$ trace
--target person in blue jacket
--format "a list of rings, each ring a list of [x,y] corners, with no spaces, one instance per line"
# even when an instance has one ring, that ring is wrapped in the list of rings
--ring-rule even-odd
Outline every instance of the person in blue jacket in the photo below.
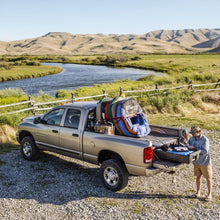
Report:
[[[209,140],[206,136],[201,134],[201,128],[198,126],[192,126],[190,132],[193,136],[188,140],[187,147],[191,150],[198,150],[202,151],[200,152],[198,160],[193,162],[194,168],[194,175],[196,176],[196,180],[197,190],[195,195],[193,196],[197,198],[200,197],[201,186],[202,182],[202,175],[206,178],[208,191],[207,197],[204,199],[208,202],[212,200],[212,194],[211,196],[212,190],[212,173],[211,160],[209,148]]]

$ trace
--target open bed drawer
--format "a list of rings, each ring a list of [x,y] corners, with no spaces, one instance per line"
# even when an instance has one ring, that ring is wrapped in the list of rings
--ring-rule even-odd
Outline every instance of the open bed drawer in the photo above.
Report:
[[[194,161],[198,160],[200,151],[194,151],[178,152],[174,150],[170,151],[164,151],[160,149],[155,149],[154,152],[154,157],[161,160],[166,160],[174,162],[185,163],[189,164],[193,162]]]

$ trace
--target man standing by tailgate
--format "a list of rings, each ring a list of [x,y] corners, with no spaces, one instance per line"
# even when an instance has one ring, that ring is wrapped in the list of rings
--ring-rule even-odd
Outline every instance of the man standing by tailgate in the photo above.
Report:
[[[189,140],[186,146],[191,150],[198,150],[202,151],[200,152],[198,160],[193,162],[194,166],[194,174],[196,177],[196,179],[197,190],[196,194],[192,196],[196,198],[200,197],[201,186],[202,182],[202,175],[206,178],[208,191],[207,197],[204,199],[208,202],[212,200],[212,194],[211,196],[212,188],[212,173],[211,160],[209,148],[209,141],[207,137],[201,134],[201,128],[197,126],[192,126],[190,132],[192,136]]]

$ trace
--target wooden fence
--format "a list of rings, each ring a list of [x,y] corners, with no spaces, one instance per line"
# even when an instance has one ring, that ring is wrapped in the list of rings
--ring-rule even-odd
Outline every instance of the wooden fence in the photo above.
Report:
[[[8,112],[2,113],[0,113],[0,116],[5,115],[14,114],[27,111],[32,111],[33,115],[35,115],[37,111],[43,111],[51,109],[53,107],[39,108],[39,106],[52,105],[52,104],[67,103],[71,103],[75,102],[79,100],[83,100],[100,97],[106,97],[108,94],[105,93],[105,90],[103,90],[103,94],[91,96],[84,97],[80,97],[76,98],[72,92],[72,97],[69,99],[60,100],[45,102],[41,103],[37,103],[36,101],[31,99],[31,96],[29,96],[29,100],[24,102],[16,103],[0,106],[0,109],[9,107],[21,105],[28,104],[28,108],[22,109],[15,111]]]
[[[41,103],[38,103],[29,96],[29,100],[24,102],[16,103],[0,106],[0,109],[14,106],[28,104],[28,108],[22,109],[15,111],[10,112],[0,113],[0,116],[8,114],[13,114],[27,111],[31,111],[35,115],[37,111],[43,111],[51,109],[52,107],[43,108],[39,108],[39,106],[43,106],[48,105],[62,103],[72,102],[72,103],[76,101],[100,97],[106,97],[108,94],[105,93],[105,90],[103,90],[103,94],[85,97],[82,97],[76,98],[72,92],[72,97],[69,99],[53,101]],[[193,90],[194,92],[215,91],[220,91],[220,88],[217,88],[218,86],[220,87],[220,79],[219,77],[216,83],[200,84],[192,84],[192,81],[189,81],[189,84],[175,87],[165,88],[159,88],[158,84],[155,84],[155,88],[153,89],[144,90],[140,90],[124,91],[121,86],[120,89],[119,93],[120,97],[123,93],[147,93],[154,92],[154,96],[156,91],[157,96],[161,91],[175,90],[179,90],[184,88],[189,90]],[[200,87],[206,87],[208,86],[214,86],[214,88],[212,88],[196,90],[193,88]],[[139,96],[134,96],[137,97]]]
[[[216,88],[219,86],[220,86],[220,79],[219,77],[216,83],[198,84],[192,84],[192,81],[189,81],[189,84],[185,85],[177,86],[178,87],[163,88],[159,88],[159,86],[156,82],[154,89],[142,90],[140,90],[124,91],[121,86],[120,88],[120,96],[124,93],[137,93],[156,92],[172,90],[179,90],[184,88],[192,90],[195,92],[211,91],[215,91],[220,90],[220,88]],[[193,88],[198,87],[204,87],[206,86],[214,86],[214,88],[210,89],[211,88],[207,89],[196,90]]]

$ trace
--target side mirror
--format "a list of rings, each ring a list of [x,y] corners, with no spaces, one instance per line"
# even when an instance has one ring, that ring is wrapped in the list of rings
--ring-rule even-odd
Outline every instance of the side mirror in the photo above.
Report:
[[[38,124],[41,123],[41,117],[36,117],[33,121],[34,124]]]

